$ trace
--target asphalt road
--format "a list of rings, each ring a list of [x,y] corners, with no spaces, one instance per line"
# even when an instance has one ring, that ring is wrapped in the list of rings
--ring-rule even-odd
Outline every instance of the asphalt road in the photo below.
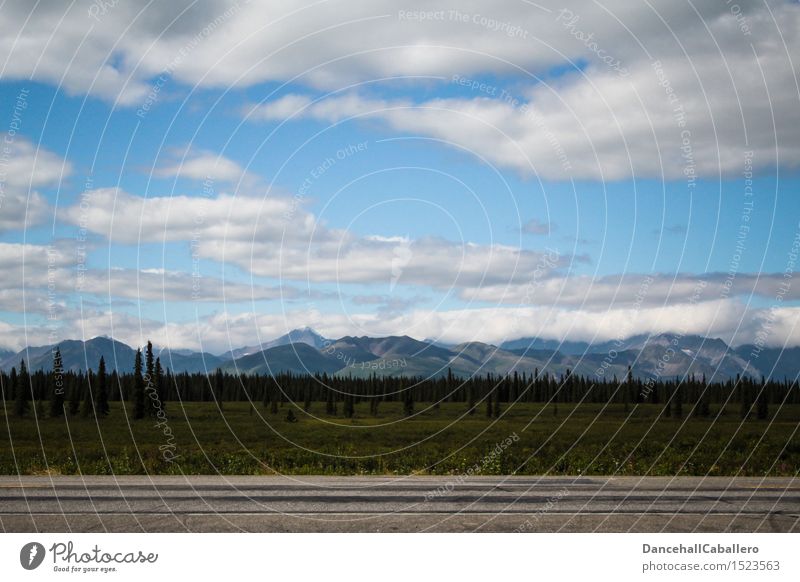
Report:
[[[0,530],[8,532],[206,532],[210,531],[303,532],[461,532],[468,531],[509,532],[517,531],[710,532],[800,531],[800,478],[732,478],[480,477],[461,479],[457,477],[162,477],[25,477],[0,477]]]

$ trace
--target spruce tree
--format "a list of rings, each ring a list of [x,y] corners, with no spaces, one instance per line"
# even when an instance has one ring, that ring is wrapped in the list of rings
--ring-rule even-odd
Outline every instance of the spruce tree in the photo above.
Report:
[[[740,379],[737,373],[737,381],[739,384],[740,416],[742,420],[746,420],[748,418],[751,405],[750,398],[749,383],[747,379]]]
[[[60,348],[57,346],[53,356],[53,367],[50,379],[51,388],[50,393],[50,416],[55,418],[63,416],[64,412],[64,402],[65,382],[62,357],[60,352]]]
[[[81,374],[79,377],[71,379],[70,397],[69,404],[69,414],[72,416],[79,414],[82,397],[83,387],[83,377]]]
[[[133,383],[132,406],[133,410],[132,414],[134,420],[144,419],[146,412],[145,403],[145,389],[142,366],[143,366],[141,349],[137,349],[135,358]]]
[[[87,376],[87,386],[84,392],[83,401],[81,405],[81,415],[83,418],[87,418],[94,413],[93,396],[92,398],[93,388],[96,388],[96,383],[95,376],[90,369]]]
[[[153,347],[151,341],[148,340],[146,347],[145,358],[145,374],[144,378],[146,397],[146,408],[150,416],[155,417],[158,412],[158,407],[156,387]]]
[[[354,397],[350,394],[346,394],[344,398],[344,416],[347,418],[353,418],[355,412],[354,401]]]
[[[405,390],[404,401],[404,416],[410,416],[414,414],[414,401],[412,392],[412,388],[408,388]]]
[[[22,417],[30,410],[30,403],[31,387],[30,380],[25,363],[23,358],[20,364],[20,371],[18,376],[15,403],[15,416]]]
[[[326,385],[326,415],[332,416],[336,414],[333,390]]]
[[[767,387],[762,377],[762,384],[756,400],[756,417],[760,420],[764,420],[768,418],[768,406],[767,391]]]
[[[95,409],[97,417],[106,416],[109,412],[109,399],[106,374],[106,368],[104,358],[101,356],[98,366],[98,370],[96,378],[96,404]]]
[[[161,407],[162,413],[165,413],[166,391],[164,380],[164,372],[159,358],[156,358],[154,372],[154,388],[158,396],[158,399]]]
[[[16,368],[12,366],[11,371],[9,376],[10,390],[9,400],[14,401],[16,398],[18,387],[18,380]]]
[[[225,382],[224,374],[221,368],[217,368],[215,375],[214,390],[214,398],[218,405],[221,411],[223,407],[223,402],[224,380]]]

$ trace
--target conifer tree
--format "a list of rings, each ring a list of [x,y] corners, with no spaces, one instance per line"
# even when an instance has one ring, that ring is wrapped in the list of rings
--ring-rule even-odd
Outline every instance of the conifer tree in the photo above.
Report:
[[[154,388],[158,396],[158,398],[162,412],[165,412],[166,392],[163,369],[159,358],[156,358],[154,372]]]
[[[217,368],[215,376],[214,389],[214,397],[221,411],[223,407],[224,376],[224,374],[221,368]]]
[[[109,397],[107,385],[106,368],[104,358],[101,356],[98,366],[98,370],[96,378],[96,400],[95,412],[98,417],[109,415]]]
[[[25,363],[24,358],[20,364],[20,370],[17,378],[17,382],[15,402],[15,416],[22,417],[30,410],[30,403],[31,387],[30,380]]]
[[[760,420],[764,420],[768,418],[769,415],[768,410],[767,386],[762,376],[762,382],[761,387],[756,400],[756,418]]]
[[[69,407],[69,413],[71,417],[79,414],[82,397],[83,385],[83,377],[82,375],[77,378],[72,378],[71,381]]]
[[[412,392],[412,388],[406,388],[404,396],[404,416],[410,416],[414,414],[414,401]]]
[[[53,356],[53,367],[50,379],[51,388],[50,393],[50,417],[62,417],[64,413],[64,401],[65,383],[62,356],[60,352],[60,348],[57,346]]]
[[[96,389],[96,377],[90,369],[87,376],[87,388],[84,390],[83,401],[81,405],[81,417],[87,418],[94,413],[94,407],[92,394],[95,387]]]
[[[142,366],[143,366],[141,349],[137,349],[135,358],[132,396],[133,420],[143,419],[146,412],[145,403],[145,389]]]

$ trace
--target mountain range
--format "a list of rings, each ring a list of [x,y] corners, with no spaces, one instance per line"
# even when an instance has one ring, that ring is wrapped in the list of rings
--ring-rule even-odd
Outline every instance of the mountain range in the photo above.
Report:
[[[536,338],[522,338],[505,342],[499,346],[478,342],[449,345],[413,339],[407,336],[367,337],[346,336],[335,340],[327,339],[310,328],[302,328],[260,345],[233,349],[219,355],[185,350],[155,349],[163,365],[174,372],[209,373],[219,368],[232,373],[323,373],[359,377],[376,375],[439,376],[451,372],[457,375],[522,373],[545,372],[560,374],[569,369],[578,374],[590,376],[601,374],[609,378],[622,378],[630,365],[635,376],[651,377],[660,369],[660,377],[672,377],[687,374],[705,375],[709,379],[729,379],[739,374],[794,379],[800,372],[800,347],[784,349],[764,348],[754,357],[754,347],[746,345],[733,348],[720,339],[666,334],[634,336],[625,340],[592,344],[581,342],[558,342]],[[87,341],[66,340],[59,343],[65,369],[74,371],[95,369],[102,355],[108,370],[131,371],[134,364],[135,348],[107,337],[96,337]],[[51,370],[54,345],[27,348],[17,353],[0,352],[0,369],[8,371],[24,358],[30,370]]]

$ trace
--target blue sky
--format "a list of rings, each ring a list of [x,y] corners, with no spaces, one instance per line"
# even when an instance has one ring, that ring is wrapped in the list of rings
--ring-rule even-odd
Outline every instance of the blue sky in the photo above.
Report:
[[[0,296],[1,347],[13,349],[58,338],[111,335],[135,345],[149,337],[161,345],[217,351],[257,342],[309,324],[332,338],[346,334],[404,334],[450,341],[500,341],[522,336],[589,340],[663,331],[704,334],[741,345],[762,337],[771,345],[797,344],[798,289],[792,256],[800,228],[799,130],[792,126],[800,97],[791,60],[798,56],[796,4],[769,3],[778,23],[768,19],[763,5],[743,3],[748,35],[723,3],[699,14],[678,2],[631,8],[575,3],[566,14],[556,8],[476,3],[464,21],[446,12],[415,21],[388,2],[365,7],[334,1],[292,12],[290,6],[202,1],[176,19],[178,7],[151,7],[144,15],[119,4],[91,17],[91,3],[32,8],[21,1],[3,5],[0,133],[10,148],[0,167],[5,205],[0,206],[0,241],[8,278]],[[493,29],[486,18],[528,31],[513,38]],[[613,55],[627,66],[622,76],[602,56]],[[692,295],[699,281],[710,284],[699,298]],[[636,300],[648,276],[656,281]]]

